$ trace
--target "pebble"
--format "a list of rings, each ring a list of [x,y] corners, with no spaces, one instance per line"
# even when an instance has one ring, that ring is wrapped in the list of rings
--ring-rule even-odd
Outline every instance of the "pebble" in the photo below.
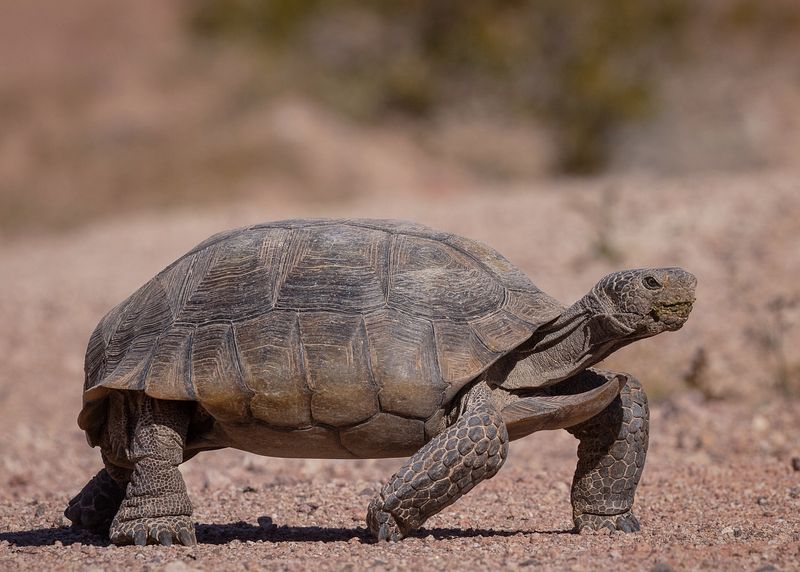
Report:
[[[800,457],[795,456],[791,460],[791,465],[794,471],[800,471]]]

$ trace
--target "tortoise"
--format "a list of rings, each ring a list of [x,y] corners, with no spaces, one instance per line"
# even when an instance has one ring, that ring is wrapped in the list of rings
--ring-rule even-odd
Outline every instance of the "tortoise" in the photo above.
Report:
[[[582,299],[567,307],[535,286],[523,273],[492,248],[475,241],[413,223],[392,220],[320,219],[273,222],[220,233],[194,247],[104,316],[90,337],[86,354],[83,405],[77,421],[92,446],[100,446],[104,467],[69,504],[64,514],[76,525],[109,535],[114,544],[196,544],[191,505],[178,465],[200,452],[228,447],[276,457],[337,458],[409,457],[368,506],[367,524],[377,540],[400,540],[503,466],[511,442],[537,431],[565,428],[579,439],[578,464],[571,491],[575,529],[639,530],[640,524],[631,510],[648,445],[648,405],[640,382],[631,375],[591,367],[625,344],[682,327],[694,303],[695,276],[677,267],[614,272],[599,281]]]

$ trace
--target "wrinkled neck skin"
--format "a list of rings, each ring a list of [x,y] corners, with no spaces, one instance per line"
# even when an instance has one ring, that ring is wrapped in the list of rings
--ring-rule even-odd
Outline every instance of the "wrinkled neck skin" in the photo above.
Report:
[[[597,363],[612,353],[635,339],[626,335],[609,316],[601,301],[593,291],[565,310],[555,321],[538,330],[531,339],[520,347],[512,357],[512,368],[503,385],[510,388],[542,387],[557,383]]]

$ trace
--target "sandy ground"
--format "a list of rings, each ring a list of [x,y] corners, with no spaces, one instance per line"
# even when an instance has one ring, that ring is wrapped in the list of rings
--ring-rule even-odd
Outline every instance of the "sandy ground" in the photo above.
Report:
[[[777,174],[757,177],[714,177],[666,182],[630,178],[497,190],[491,194],[391,195],[316,206],[273,205],[268,197],[203,211],[164,212],[109,220],[60,235],[22,238],[0,245],[0,420],[0,569],[221,569],[470,569],[495,567],[551,569],[666,569],[800,570],[800,469],[800,420],[800,400],[780,396],[795,393],[798,367],[797,286],[800,251],[800,195],[797,176]],[[579,297],[604,273],[618,267],[679,264],[699,275],[698,305],[684,330],[635,345],[611,358],[609,366],[636,372],[655,399],[648,463],[635,505],[644,527],[637,535],[570,535],[569,483],[575,463],[575,441],[565,432],[535,435],[512,445],[510,460],[500,474],[427,523],[421,533],[396,545],[373,545],[363,526],[368,500],[402,461],[288,461],[228,451],[204,454],[183,466],[198,524],[198,548],[114,548],[103,539],[71,530],[60,514],[67,502],[100,467],[99,452],[88,447],[75,422],[80,405],[83,354],[88,336],[100,316],[165,265],[206,236],[223,228],[299,215],[406,217],[490,242],[532,276],[538,285],[566,302]]]

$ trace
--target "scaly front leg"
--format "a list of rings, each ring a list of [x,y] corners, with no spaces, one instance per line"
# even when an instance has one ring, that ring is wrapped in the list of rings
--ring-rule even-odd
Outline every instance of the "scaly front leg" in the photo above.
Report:
[[[580,440],[578,451],[579,460],[572,486],[572,501],[575,530],[605,528],[627,532],[634,532],[640,529],[639,521],[631,510],[635,494],[644,466],[648,445],[649,411],[646,396],[639,381],[632,376],[626,375],[627,381],[617,398],[597,416],[567,430]],[[587,390],[606,379],[603,374],[588,370],[575,377],[575,383]]]
[[[454,502],[480,482],[495,475],[507,457],[508,447],[508,436],[502,417],[492,404],[485,388],[478,388],[468,396],[466,408],[456,422],[425,445],[398,470],[368,507],[367,524],[378,540],[398,541],[418,528],[429,518]]]

